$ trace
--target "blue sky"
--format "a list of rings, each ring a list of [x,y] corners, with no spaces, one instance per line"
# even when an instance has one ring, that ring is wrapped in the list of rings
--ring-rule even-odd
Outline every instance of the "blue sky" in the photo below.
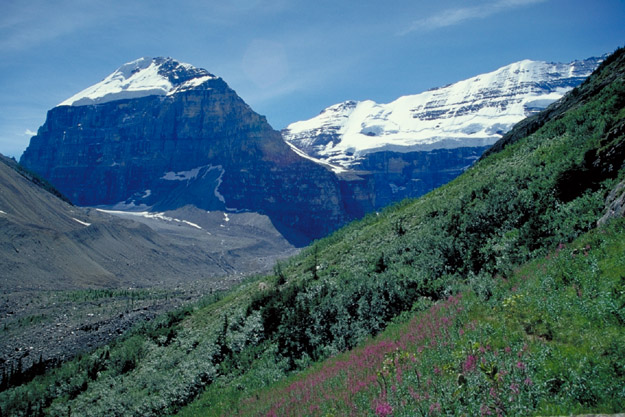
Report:
[[[327,0],[186,0],[172,1],[2,0],[0,17],[0,153],[19,158],[33,133],[44,123],[47,111],[77,92],[101,80],[122,64],[144,56],[167,56],[204,68],[221,77],[258,113],[265,115],[273,128],[280,129],[292,122],[312,117],[328,106],[349,99],[389,102],[402,95],[413,94],[464,79],[524,59],[566,62],[610,52],[625,44],[625,0],[438,0],[361,0],[357,1]]]

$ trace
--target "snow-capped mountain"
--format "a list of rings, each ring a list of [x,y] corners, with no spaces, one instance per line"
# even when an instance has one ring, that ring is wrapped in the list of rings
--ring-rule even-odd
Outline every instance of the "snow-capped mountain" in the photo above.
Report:
[[[584,80],[601,62],[601,58],[590,59],[568,63],[551,63],[527,60],[514,63],[491,72],[473,77],[453,84],[414,95],[403,96],[388,104],[380,104],[370,100],[362,101],[348,101],[328,107],[312,119],[292,123],[282,133],[286,141],[311,157],[344,168],[360,168],[364,154],[382,151],[406,152],[469,147],[484,147],[493,144],[516,123],[526,117],[548,106]]]
[[[602,60],[598,58],[564,64],[524,61],[448,86],[400,98],[389,104],[349,101],[330,107],[313,119],[291,124],[281,135],[247,105],[219,76],[169,58],[142,58],[121,66],[105,79],[76,94],[49,111],[47,119],[22,156],[21,163],[48,180],[76,204],[91,206],[143,207],[153,211],[175,210],[188,205],[204,210],[249,211],[267,215],[278,230],[297,244],[326,235],[348,221],[407,197],[417,197],[455,178],[518,121],[546,106],[583,81]]]
[[[123,65],[103,80],[87,88],[62,102],[59,106],[69,105],[78,106],[104,103],[124,99],[137,98],[154,95],[169,95],[195,88],[206,82],[218,78],[204,69],[196,68],[190,64],[181,63],[169,58],[158,57],[154,58],[144,57]]]
[[[343,205],[339,183],[332,172],[295,152],[267,122],[264,117],[254,112],[222,79],[204,70],[167,58],[143,58],[123,65],[103,80],[71,97],[49,111],[45,123],[31,140],[20,162],[48,180],[77,205],[131,207],[158,212],[192,206],[207,211],[255,212],[268,216],[277,229],[297,245],[325,235],[352,218]]]

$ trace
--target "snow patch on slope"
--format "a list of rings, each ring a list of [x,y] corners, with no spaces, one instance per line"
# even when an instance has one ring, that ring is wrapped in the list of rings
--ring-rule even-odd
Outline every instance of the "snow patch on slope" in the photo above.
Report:
[[[197,178],[198,175],[201,169],[206,167],[202,166],[187,171],[173,172],[167,172],[161,179],[172,181],[186,181]]]
[[[89,226],[91,226],[91,223],[85,222],[73,217],[72,218],[72,219],[80,224],[81,224],[88,227]]]
[[[291,143],[290,142],[286,142],[293,151],[300,156],[307,159],[324,166],[336,173],[342,173],[348,171],[342,167],[337,165],[333,165],[324,161],[323,160],[311,157]]]
[[[150,212],[146,211],[136,212],[131,211],[111,210],[97,208],[96,210],[104,213],[121,215],[120,214],[137,216],[169,222],[173,222],[182,223],[190,226],[200,230],[203,230],[201,226],[191,222],[183,219],[179,219],[167,216],[161,212]]]
[[[206,177],[212,170],[219,170],[219,175],[216,179],[216,185],[214,189],[214,195],[220,202],[225,203],[225,197],[218,191],[223,181],[223,176],[225,171],[221,165],[214,166],[209,164],[184,171],[175,172],[171,171],[164,174],[161,179],[168,181],[187,181],[187,183],[198,178],[202,179]]]

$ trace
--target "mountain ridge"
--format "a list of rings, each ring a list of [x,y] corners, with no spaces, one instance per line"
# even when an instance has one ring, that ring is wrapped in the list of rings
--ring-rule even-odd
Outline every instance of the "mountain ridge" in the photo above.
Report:
[[[387,150],[403,152],[473,146],[488,146],[493,144],[518,121],[556,101],[566,92],[582,82],[605,57],[573,61],[567,64],[525,60],[510,64],[488,73],[482,74],[442,87],[434,88],[418,94],[402,96],[387,104],[378,104],[371,100],[359,101],[346,101],[326,108],[317,116],[311,119],[292,123],[283,130],[284,139],[311,156],[345,168],[358,167],[358,158],[371,152]]]
[[[255,211],[269,216],[280,231],[298,247],[325,235],[349,221],[403,199],[418,197],[456,177],[481,156],[518,118],[560,97],[563,92],[580,81],[602,58],[594,58],[567,64],[521,61],[488,73],[413,96],[404,96],[384,106],[370,101],[340,103],[321,112],[322,126],[317,118],[294,123],[280,134],[271,128],[264,117],[255,113],[220,77],[170,58],[141,58],[123,65],[103,80],[79,92],[48,112],[47,119],[19,161],[53,183],[76,204],[111,208],[165,211],[191,204],[206,210]]]
[[[340,179],[345,202],[357,218],[407,198],[417,198],[457,177],[475,162],[517,122],[556,101],[581,82],[605,57],[574,61],[567,64],[525,60],[510,64],[490,72],[417,94],[402,96],[387,104],[378,104],[371,100],[343,102],[329,107],[311,119],[293,123],[282,131],[283,138],[292,147],[316,162],[332,169]]]

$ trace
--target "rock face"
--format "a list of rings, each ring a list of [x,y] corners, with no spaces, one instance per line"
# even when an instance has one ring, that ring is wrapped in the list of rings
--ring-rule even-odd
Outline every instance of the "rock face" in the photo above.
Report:
[[[406,197],[417,197],[447,182],[458,174],[522,119],[541,110],[562,97],[565,93],[581,83],[601,63],[602,57],[564,64],[540,62],[527,60],[511,64],[495,71],[416,95],[404,96],[388,104],[379,104],[372,101],[348,101],[331,106],[312,119],[291,124],[282,132],[285,140],[300,151],[322,163],[332,165],[345,181],[341,184],[347,202],[361,205],[354,211],[377,209]],[[369,197],[364,197],[363,191],[368,189]]]
[[[324,236],[349,219],[343,204],[338,179],[331,171],[296,154],[269,125],[263,117],[253,112],[223,80],[203,70],[165,58],[145,58],[124,65],[104,80],[69,99],[49,111],[46,122],[32,139],[20,162],[48,180],[76,204],[86,206],[123,204],[133,206],[142,205],[159,210],[170,210],[189,205],[208,210],[256,211],[267,215],[285,235],[305,240]]]
[[[352,170],[338,173],[341,183],[344,202],[350,213],[360,217],[369,212],[380,209],[400,200],[421,196],[441,185],[445,184],[459,175],[474,162],[487,147],[464,147],[451,149],[436,149],[431,151],[403,152],[382,151],[368,154],[358,165],[359,170]]]
[[[620,182],[610,193],[606,199],[606,212],[598,221],[599,226],[603,225],[613,218],[624,217],[625,215],[625,182]]]

